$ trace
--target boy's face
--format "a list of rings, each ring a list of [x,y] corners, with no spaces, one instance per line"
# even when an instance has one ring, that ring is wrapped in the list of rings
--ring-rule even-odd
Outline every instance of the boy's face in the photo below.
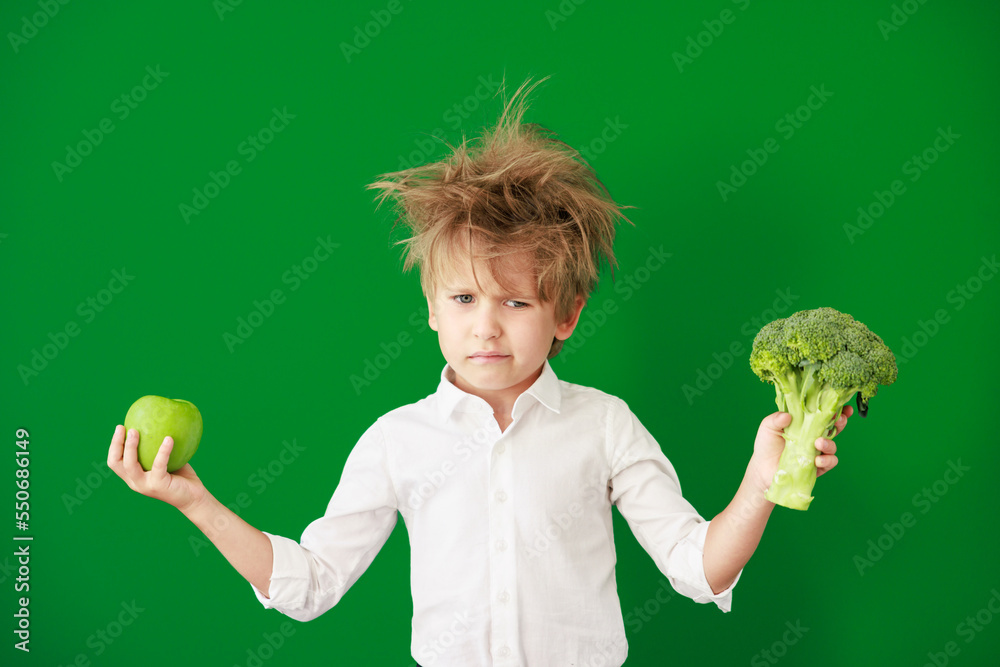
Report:
[[[467,393],[479,396],[494,405],[512,406],[514,400],[539,377],[554,338],[567,339],[575,327],[585,300],[578,296],[571,314],[564,321],[556,322],[555,303],[539,301],[530,259],[518,256],[515,267],[522,269],[510,272],[511,291],[504,290],[493,280],[486,263],[477,263],[475,274],[482,289],[477,287],[467,259],[453,266],[449,277],[441,280],[434,287],[434,296],[428,299],[430,327],[438,332],[442,353],[456,376],[455,385]]]

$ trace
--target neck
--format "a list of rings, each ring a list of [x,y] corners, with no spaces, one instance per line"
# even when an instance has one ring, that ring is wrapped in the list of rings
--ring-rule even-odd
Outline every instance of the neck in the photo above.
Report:
[[[513,405],[523,391],[513,388],[495,391],[484,390],[469,386],[460,378],[452,382],[461,390],[481,398],[489,404],[493,411],[494,417],[503,432],[511,422]]]
[[[470,385],[449,366],[445,377],[458,388],[467,393],[478,397],[486,401],[493,410],[494,417],[501,431],[505,431],[512,421],[512,411],[517,398],[534,384],[541,375],[542,368],[517,385],[503,389],[493,390],[478,388]]]

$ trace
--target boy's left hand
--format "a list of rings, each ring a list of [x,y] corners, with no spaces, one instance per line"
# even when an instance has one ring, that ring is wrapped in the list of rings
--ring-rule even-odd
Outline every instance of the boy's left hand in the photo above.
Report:
[[[774,474],[778,467],[778,462],[785,445],[782,433],[791,421],[791,415],[786,412],[775,412],[762,419],[755,441],[751,467],[755,474],[760,488],[763,492],[770,486]],[[848,405],[843,408],[840,416],[836,422],[833,434],[828,438],[818,438],[814,444],[820,453],[816,458],[817,477],[834,468],[838,462],[836,454],[837,447],[832,438],[843,431],[849,418],[854,412],[853,406]]]

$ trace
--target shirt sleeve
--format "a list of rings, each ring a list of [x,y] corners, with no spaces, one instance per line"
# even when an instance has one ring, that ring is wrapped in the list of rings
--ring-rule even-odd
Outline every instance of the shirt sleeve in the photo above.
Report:
[[[621,399],[613,399],[607,423],[609,441],[611,445],[611,502],[616,505],[637,539],[676,591],[700,603],[715,603],[724,613],[731,610],[732,592],[742,573],[742,569],[728,589],[717,594],[713,592],[706,578],[703,561],[705,540],[709,524],[682,495],[676,471],[652,436]]]
[[[305,528],[300,542],[265,532],[273,547],[273,564],[267,596],[251,584],[254,594],[265,608],[273,608],[296,620],[307,621],[316,618],[337,604],[346,592],[367,569],[392,532],[396,522],[398,507],[387,460],[385,442],[377,422],[365,432],[348,457],[339,483],[323,517],[316,519]]]

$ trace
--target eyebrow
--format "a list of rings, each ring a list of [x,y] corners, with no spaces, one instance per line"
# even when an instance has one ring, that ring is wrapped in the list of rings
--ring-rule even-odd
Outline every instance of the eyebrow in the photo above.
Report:
[[[495,297],[501,297],[505,299],[522,300],[538,300],[539,298],[536,292],[533,290],[529,292],[513,292],[504,290],[499,292],[488,294],[488,296]],[[446,285],[439,285],[439,291],[445,293],[456,295],[463,294],[470,294],[481,293],[476,288],[460,284]]]
[[[460,294],[470,293],[475,291],[475,289],[460,285],[438,285],[438,291],[443,293]]]

